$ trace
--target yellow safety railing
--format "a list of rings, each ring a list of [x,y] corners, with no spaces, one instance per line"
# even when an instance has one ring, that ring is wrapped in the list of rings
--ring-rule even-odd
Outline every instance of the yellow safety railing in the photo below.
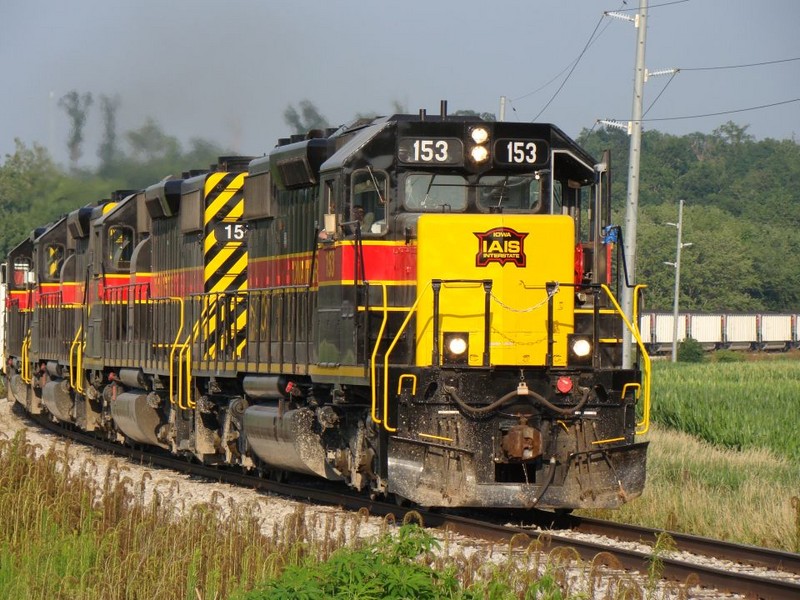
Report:
[[[170,353],[170,398],[174,405],[173,394],[173,385],[174,375],[173,368],[175,352],[178,351],[177,393],[178,397],[177,404],[181,409],[192,409],[196,407],[196,402],[191,398],[192,362],[192,345],[198,338],[202,331],[203,323],[214,323],[217,316],[210,316],[209,304],[204,306],[199,319],[195,321],[191,331],[186,336],[183,342],[179,340],[184,327],[183,316],[183,304],[180,298],[172,298],[181,301],[181,322],[179,332],[172,346]]]
[[[633,324],[627,317],[608,286],[602,283],[602,288],[609,298],[628,329],[631,333],[639,349],[642,360],[643,374],[643,380],[641,388],[641,393],[643,404],[642,420],[637,423],[636,435],[644,435],[649,429],[650,422],[651,384],[651,361],[642,341],[638,325],[638,292],[647,286],[640,285],[634,286]],[[628,384],[633,388],[639,384]],[[626,390],[627,386],[623,390],[623,395]]]
[[[389,432],[397,432],[396,428],[390,426],[388,422],[389,387],[386,383],[389,377],[389,358],[393,350],[397,344],[424,296],[431,287],[430,281],[418,295],[413,305],[408,309],[408,313],[391,343],[385,352],[384,365],[383,408],[384,421],[383,419],[384,429]]]
[[[389,388],[388,384],[390,356],[418,308],[420,303],[432,284],[428,283],[419,294],[411,307],[395,309],[408,312],[406,317],[400,326],[384,355],[384,381],[382,402],[383,406],[383,419],[379,418],[377,412],[378,408],[376,384],[376,365],[378,348],[383,335],[388,317],[388,312],[392,310],[387,304],[386,286],[382,284],[383,302],[382,306],[371,309],[377,312],[383,312],[383,318],[376,343],[371,356],[371,417],[374,423],[383,425],[385,430],[389,432],[398,431],[388,423],[389,397]],[[609,298],[626,326],[631,332],[641,353],[643,372],[643,384],[635,383],[627,384],[623,390],[623,397],[629,387],[639,389],[643,400],[642,420],[637,423],[636,435],[642,435],[649,431],[651,399],[651,363],[650,358],[644,346],[638,326],[638,292],[647,286],[637,285],[634,289],[634,322],[629,321],[620,306],[613,293],[607,285],[602,284],[602,288]]]
[[[191,344],[196,337],[197,332],[199,328],[199,323],[196,323],[192,331],[181,345],[178,357],[178,404],[179,408],[184,409],[194,408],[196,405],[195,401],[191,399]],[[187,389],[183,390],[184,380]],[[183,361],[185,361],[185,372],[184,369]],[[185,391],[185,396],[181,393]],[[182,401],[185,397],[185,402]]]
[[[80,374],[82,366],[82,354],[81,350],[82,328],[81,324],[76,333],[70,346],[69,360],[70,376],[70,387],[78,393],[84,392]],[[75,360],[73,364],[73,356]]]
[[[32,380],[29,361],[29,349],[31,342],[31,330],[28,330],[23,340],[21,351],[22,357],[21,356],[22,361],[20,375],[23,382],[30,384]]]
[[[377,413],[376,367],[376,363],[379,346],[384,334],[388,320],[388,311],[387,288],[386,283],[381,283],[382,295],[382,308],[383,316],[380,328],[378,333],[376,342],[371,355],[370,374],[371,400],[371,415],[372,421],[376,424],[381,424],[382,420],[378,418]]]
[[[191,346],[197,339],[201,331],[202,322],[204,317],[201,314],[201,318],[194,323],[192,330],[181,344],[177,345],[177,337],[176,344],[179,350],[178,359],[178,406],[182,409],[192,409],[196,407],[196,403],[191,397],[192,359],[191,350]],[[185,391],[183,388],[185,382]],[[185,392],[185,396],[181,395]]]
[[[180,337],[183,331],[184,323],[184,307],[183,298],[177,297],[169,297],[168,299],[178,303],[179,307],[179,324],[178,331],[172,344],[170,349],[169,360],[169,398],[171,403],[175,405],[174,392],[174,388],[173,384],[174,380],[174,358],[176,350],[180,347]],[[180,400],[180,381],[178,386],[179,402]],[[181,371],[179,362],[179,373]]]

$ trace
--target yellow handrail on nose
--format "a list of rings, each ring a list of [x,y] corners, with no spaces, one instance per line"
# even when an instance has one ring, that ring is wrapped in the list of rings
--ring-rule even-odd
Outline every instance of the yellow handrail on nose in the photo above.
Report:
[[[649,429],[650,421],[651,385],[651,361],[642,341],[640,332],[638,326],[638,292],[647,286],[641,285],[634,286],[633,324],[624,313],[609,287],[603,283],[602,288],[606,293],[625,324],[630,331],[639,348],[641,354],[643,370],[643,377],[641,389],[641,393],[643,400],[643,409],[642,420],[637,423],[636,435],[644,435]],[[627,386],[623,390],[623,395],[626,390]]]

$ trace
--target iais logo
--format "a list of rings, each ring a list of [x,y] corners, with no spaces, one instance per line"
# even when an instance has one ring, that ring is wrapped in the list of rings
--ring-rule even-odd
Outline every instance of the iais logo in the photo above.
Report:
[[[529,233],[520,233],[511,228],[503,227],[497,227],[483,233],[473,232],[479,242],[479,250],[476,256],[476,267],[486,267],[489,263],[496,262],[502,265],[510,262],[519,267],[526,267],[526,256],[524,252],[524,241]]]

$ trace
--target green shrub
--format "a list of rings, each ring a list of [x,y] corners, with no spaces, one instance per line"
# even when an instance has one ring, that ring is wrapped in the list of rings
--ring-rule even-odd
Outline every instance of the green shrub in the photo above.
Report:
[[[705,354],[702,345],[696,340],[690,337],[680,342],[677,349],[677,362],[698,363],[705,361]]]
[[[378,542],[359,549],[344,548],[336,551],[325,563],[310,557],[302,564],[288,567],[281,576],[257,588],[244,597],[248,600],[284,599],[288,600],[328,598],[399,599],[409,598],[433,600],[446,597],[457,597],[458,585],[452,572],[438,573],[428,566],[419,562],[417,557],[431,551],[439,542],[418,525],[403,525],[394,537],[388,533]]]
[[[714,362],[724,363],[737,362],[743,362],[747,359],[744,355],[731,350],[724,349],[714,352],[712,356]]]

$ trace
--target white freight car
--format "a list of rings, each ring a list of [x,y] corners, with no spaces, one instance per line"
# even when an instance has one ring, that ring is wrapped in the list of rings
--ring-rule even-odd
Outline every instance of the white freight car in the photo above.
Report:
[[[768,315],[759,315],[759,331],[758,349],[763,350],[788,350],[797,339],[792,336],[796,330],[795,324],[796,320],[796,315]]]
[[[737,350],[746,350],[755,349],[758,338],[758,319],[756,314],[728,314],[723,316],[724,338],[724,347],[728,349]]]
[[[701,343],[704,349],[711,351],[717,349],[778,351],[800,346],[800,314],[720,313],[679,313],[678,318],[678,343],[689,337]],[[640,328],[642,339],[651,354],[665,354],[671,351],[674,328],[674,318],[672,313],[645,312],[640,315]]]
[[[689,327],[688,330],[688,336],[698,341],[705,350],[714,350],[722,347],[724,342],[723,315],[719,314],[692,314],[687,315]]]

